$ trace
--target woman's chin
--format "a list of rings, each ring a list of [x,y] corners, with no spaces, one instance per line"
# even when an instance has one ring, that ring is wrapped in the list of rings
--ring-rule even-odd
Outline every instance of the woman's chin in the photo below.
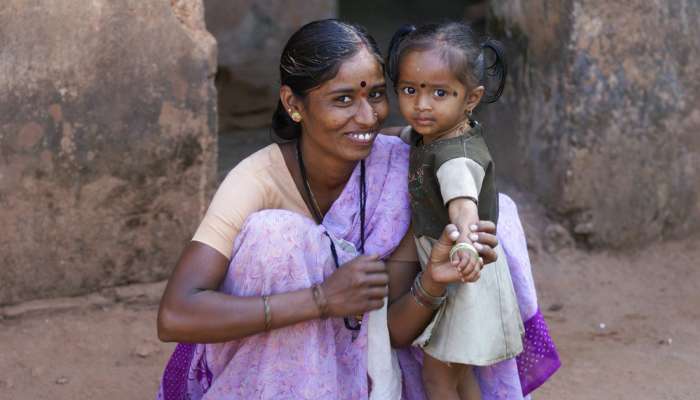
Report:
[[[354,160],[364,159],[370,152],[373,144],[377,136],[377,131],[372,133],[353,133],[344,135],[344,142],[341,150],[345,153],[352,156],[350,157]]]

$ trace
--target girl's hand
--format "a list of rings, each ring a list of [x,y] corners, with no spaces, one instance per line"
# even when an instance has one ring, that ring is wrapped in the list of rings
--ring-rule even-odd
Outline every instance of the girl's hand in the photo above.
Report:
[[[445,228],[439,240],[433,245],[428,264],[426,268],[431,282],[444,285],[445,284],[465,281],[468,276],[473,281],[478,280],[480,268],[473,268],[469,269],[464,266],[460,269],[458,261],[452,262],[449,258],[449,252],[459,235],[457,227],[452,224],[448,224]],[[437,293],[430,293],[437,296]]]
[[[389,280],[386,265],[377,255],[361,255],[344,264],[321,284],[322,289],[327,300],[329,317],[338,317],[353,316],[373,310],[383,307],[383,300],[388,294],[388,284]]]

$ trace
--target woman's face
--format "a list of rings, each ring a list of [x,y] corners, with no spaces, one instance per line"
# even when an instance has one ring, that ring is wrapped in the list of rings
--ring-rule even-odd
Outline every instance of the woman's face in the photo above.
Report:
[[[310,92],[299,106],[302,117],[303,139],[311,142],[329,155],[348,161],[357,161],[368,156],[381,124],[388,114],[388,104],[386,96],[386,84],[382,67],[375,57],[364,47],[356,54],[342,63],[336,76]]]

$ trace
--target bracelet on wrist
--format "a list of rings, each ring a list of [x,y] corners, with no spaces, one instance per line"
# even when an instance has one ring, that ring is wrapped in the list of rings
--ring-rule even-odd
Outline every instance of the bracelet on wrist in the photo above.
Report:
[[[268,295],[265,295],[261,298],[263,299],[264,317],[264,330],[268,332],[271,328],[271,324],[272,318]]]
[[[423,272],[420,272],[416,277],[413,284],[411,288],[411,294],[419,305],[434,310],[438,308],[446,301],[447,295],[439,296],[434,296],[427,292],[423,286],[421,280]]]
[[[328,316],[328,305],[327,301],[320,284],[314,284],[311,289],[313,298],[316,305],[320,313],[320,318],[325,320]]]

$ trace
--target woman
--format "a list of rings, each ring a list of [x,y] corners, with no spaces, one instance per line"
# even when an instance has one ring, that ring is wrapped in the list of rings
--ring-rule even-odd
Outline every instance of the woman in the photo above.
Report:
[[[310,22],[291,37],[282,54],[280,102],[273,118],[273,130],[286,143],[270,145],[238,164],[222,183],[191,243],[184,249],[163,296],[158,316],[158,333],[161,340],[203,344],[179,344],[165,372],[158,398],[312,398],[355,399],[368,397],[367,358],[367,312],[383,308],[385,296],[389,296],[388,327],[393,346],[406,347],[424,329],[443,300],[446,284],[463,279],[478,280],[478,270],[465,277],[447,261],[453,227],[448,227],[432,254],[426,273],[420,275],[409,225],[410,215],[406,189],[407,149],[398,139],[376,135],[388,113],[383,66],[375,41],[361,28],[333,20]],[[422,398],[423,394],[415,358],[404,352],[400,357],[405,398]],[[488,221],[479,224],[479,251],[485,263],[495,261],[495,227]]]

